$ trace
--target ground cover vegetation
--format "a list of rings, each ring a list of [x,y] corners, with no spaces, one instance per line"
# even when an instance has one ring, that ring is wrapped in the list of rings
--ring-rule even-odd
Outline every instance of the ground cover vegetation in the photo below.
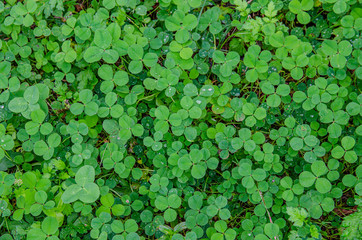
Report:
[[[172,239],[250,240],[289,239],[362,239],[362,97],[361,90],[362,68],[362,6],[360,0],[198,0],[65,0],[1,0],[0,8],[0,240],[110,239],[115,240]]]

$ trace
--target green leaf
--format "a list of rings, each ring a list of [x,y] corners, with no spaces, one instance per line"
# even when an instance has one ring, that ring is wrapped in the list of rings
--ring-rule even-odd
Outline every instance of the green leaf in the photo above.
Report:
[[[132,60],[141,60],[143,58],[144,52],[142,47],[138,45],[134,44],[129,47],[127,51],[129,56]]]
[[[84,165],[86,166],[81,167],[77,172],[75,176],[75,180],[78,185],[82,187],[84,187],[86,183],[90,183],[94,182],[95,178],[95,171],[93,167],[89,165]]]
[[[167,209],[164,213],[164,218],[166,222],[172,222],[176,220],[177,216],[177,214],[175,210],[171,209]]]
[[[41,140],[39,141],[37,141],[34,145],[34,153],[39,156],[43,156],[49,149],[49,148],[45,141]]]
[[[158,197],[157,197],[155,201],[155,205],[158,209],[162,211],[166,209],[169,205],[168,203],[168,199],[166,197],[160,196]]]
[[[305,187],[309,187],[313,185],[316,179],[316,178],[311,172],[307,171],[303,171],[299,176],[300,184]]]
[[[317,191],[323,194],[324,194],[330,191],[332,186],[330,182],[327,179],[323,178],[317,178],[316,183],[316,187]]]
[[[268,95],[267,102],[268,106],[273,107],[277,107],[279,106],[281,102],[281,98],[278,95],[274,94],[269,96]]]
[[[39,123],[39,124],[43,122],[44,121],[46,116],[44,112],[40,109],[38,109],[34,111],[31,114],[31,118],[35,123]]]
[[[79,200],[83,201],[85,203],[92,203],[96,201],[99,197],[100,195],[100,191],[98,185],[94,183],[87,182],[84,186],[79,193]]]
[[[138,60],[134,60],[130,62],[129,67],[129,71],[134,74],[137,74],[141,72],[143,68],[142,62]]]
[[[264,231],[266,235],[267,235],[271,238],[278,236],[279,230],[279,226],[277,224],[271,223],[267,223],[264,227]]]
[[[202,164],[196,164],[198,165],[194,165],[191,170],[191,174],[194,178],[199,179],[203,178],[205,176],[206,172],[206,166],[200,165]]]
[[[319,177],[326,174],[328,171],[328,169],[323,161],[317,161],[312,164],[311,169],[315,176]]]
[[[169,109],[165,106],[163,105],[159,107],[155,110],[155,114],[156,118],[160,119],[161,120],[167,120],[169,116]]]
[[[293,137],[290,142],[290,144],[291,148],[295,151],[298,151],[302,149],[304,145],[303,140],[301,138],[297,137]]]
[[[153,53],[146,53],[143,58],[143,63],[144,61],[145,66],[149,67],[153,67],[157,64],[158,58],[157,54]]]
[[[43,221],[41,227],[44,233],[46,233],[48,235],[52,235],[56,233],[58,229],[59,225],[59,224],[56,218],[55,217],[47,216]]]
[[[288,220],[293,222],[293,225],[298,227],[302,227],[304,224],[304,222],[308,216],[308,212],[303,208],[300,209],[292,207],[287,207],[287,213],[290,217]]]
[[[37,87],[35,86],[31,86],[27,88],[24,93],[24,97],[27,102],[29,102],[29,104],[34,104],[38,102],[39,98],[39,91]]]
[[[95,32],[94,38],[94,42],[99,48],[104,49],[108,48],[110,45],[112,41],[112,37],[110,33],[105,29],[97,29]]]
[[[342,138],[341,142],[342,146],[345,150],[349,150],[353,148],[354,147],[356,142],[355,142],[354,138],[353,138],[349,136],[346,136]]]
[[[48,237],[47,236],[41,229],[37,228],[32,228],[32,230],[31,228],[27,234],[27,239],[30,240],[44,240]]]
[[[192,57],[193,53],[192,49],[190,48],[184,48],[180,51],[180,55],[182,59],[188,59]]]
[[[14,112],[15,113],[19,113],[23,112],[28,108],[28,104],[26,100],[22,97],[16,97],[10,101],[8,106],[10,111]]]
[[[84,52],[84,56],[83,56],[85,61],[89,63],[97,62],[101,60],[103,54],[103,50],[100,48],[96,46],[91,46]]]
[[[66,203],[71,203],[79,199],[79,195],[82,189],[81,186],[75,184],[70,186],[69,186],[64,192],[61,197],[63,202]]]

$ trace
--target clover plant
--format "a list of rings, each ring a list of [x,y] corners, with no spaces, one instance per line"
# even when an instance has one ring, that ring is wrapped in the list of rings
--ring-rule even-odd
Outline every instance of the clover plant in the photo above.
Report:
[[[362,0],[222,0],[218,1],[206,0],[5,0],[0,2],[0,240],[55,240],[60,239],[137,240],[156,239],[173,240],[296,239],[362,239],[362,37]]]

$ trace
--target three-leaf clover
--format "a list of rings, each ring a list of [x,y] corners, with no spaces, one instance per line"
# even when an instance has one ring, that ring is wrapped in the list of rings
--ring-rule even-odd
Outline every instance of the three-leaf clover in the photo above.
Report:
[[[75,176],[75,184],[68,186],[62,195],[62,201],[65,203],[71,203],[75,201],[79,200],[85,203],[92,203],[96,201],[100,195],[100,191],[98,185],[94,183],[95,177],[95,171],[93,167],[89,165],[86,165],[80,168],[79,168]]]
[[[118,59],[119,55],[117,51],[113,49],[108,49],[111,45],[112,41],[112,36],[108,30],[106,29],[98,29],[95,31],[93,45],[86,49],[86,50],[83,57],[86,62],[91,63],[100,61],[102,59],[106,62],[111,64],[115,63]]]
[[[318,192],[322,193],[323,194],[327,193],[331,190],[332,186],[329,180],[323,177],[322,176],[328,173],[329,170],[323,161],[315,161],[311,166],[311,171],[303,171],[299,176],[300,184],[304,187],[311,187],[314,183]]]

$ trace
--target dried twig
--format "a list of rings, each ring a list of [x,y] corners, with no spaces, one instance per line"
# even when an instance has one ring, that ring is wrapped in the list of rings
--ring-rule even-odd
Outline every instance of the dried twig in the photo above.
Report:
[[[267,213],[269,218],[270,223],[274,224],[273,223],[273,220],[272,219],[269,211],[268,210],[264,199],[263,196],[262,192],[259,190],[258,189],[259,193],[259,194],[261,198]],[[279,240],[279,238],[280,237],[276,236],[273,238]]]

